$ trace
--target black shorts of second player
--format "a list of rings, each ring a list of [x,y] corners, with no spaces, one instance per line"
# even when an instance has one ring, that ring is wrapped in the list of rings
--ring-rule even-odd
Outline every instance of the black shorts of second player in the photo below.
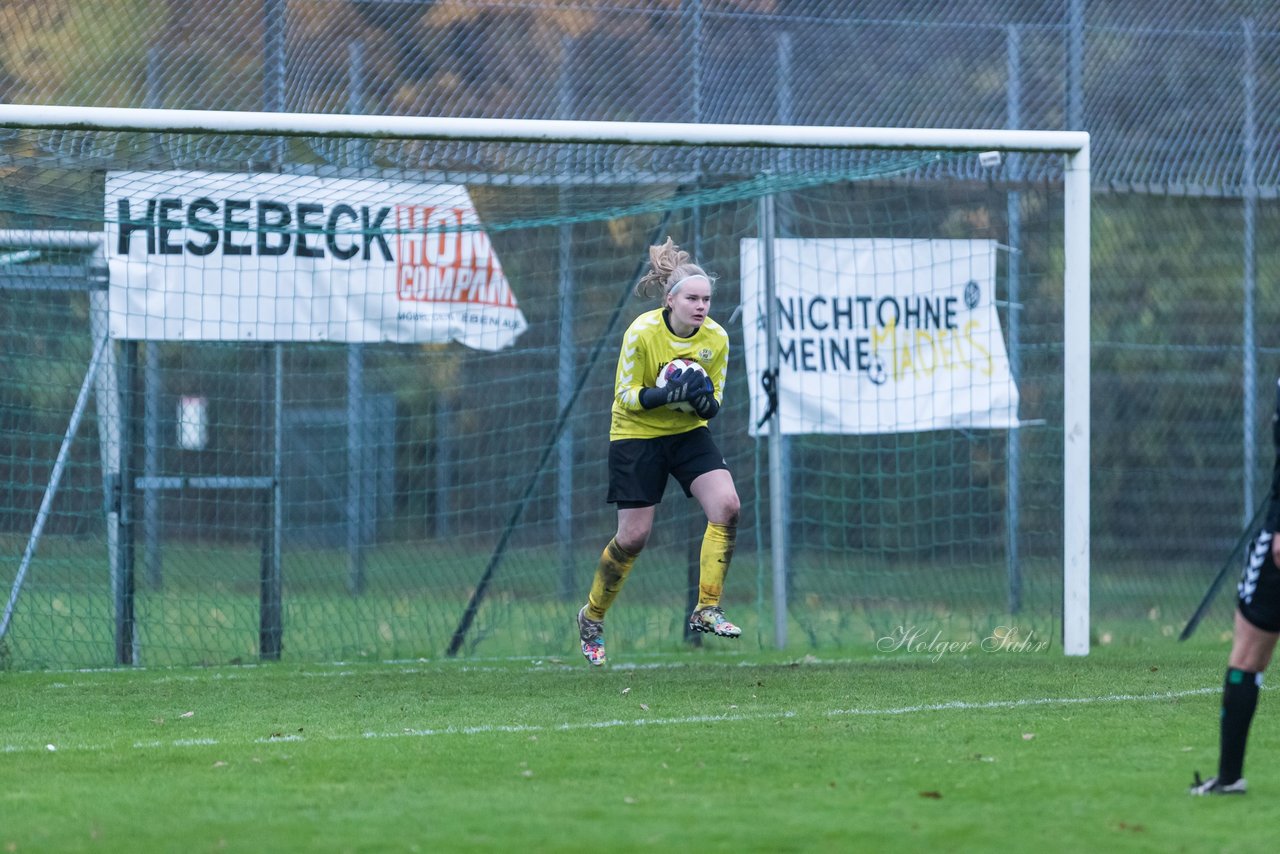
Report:
[[[696,478],[707,472],[729,468],[706,426],[685,433],[645,439],[623,439],[611,441],[609,451],[609,484],[607,500],[623,509],[651,506],[660,503],[665,492],[668,476],[674,476],[687,496],[691,496],[691,485]]]
[[[1251,624],[1264,632],[1280,632],[1280,574],[1272,555],[1272,542],[1276,534],[1263,530],[1254,540],[1237,587],[1237,605],[1241,615]]]

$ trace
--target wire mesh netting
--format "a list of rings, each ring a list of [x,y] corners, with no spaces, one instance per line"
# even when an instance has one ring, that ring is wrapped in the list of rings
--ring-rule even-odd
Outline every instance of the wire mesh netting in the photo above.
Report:
[[[0,13],[0,100],[19,103],[368,114],[911,127],[1087,128],[1094,136],[1094,176],[1098,187],[1164,193],[1241,193],[1251,171],[1260,187],[1280,186],[1277,66],[1280,10],[1265,0],[1230,3],[1142,0],[1117,4],[1023,0],[935,4],[903,0],[846,3],[839,0],[628,0],[624,2],[523,0],[128,0],[107,15],[87,0],[8,3]]]
[[[770,552],[779,516],[787,550],[790,643],[813,650],[867,645],[919,620],[976,639],[1004,626],[1052,640],[1060,621],[1062,526],[1062,194],[1059,180],[977,179],[974,154],[516,143],[507,145],[284,138],[185,139],[179,135],[84,132],[71,158],[63,136],[34,132],[11,135],[3,216],[30,288],[9,290],[2,321],[15,344],[7,353],[6,402],[7,564],[13,597],[5,651],[14,666],[203,663],[278,657],[323,658],[573,653],[573,619],[616,520],[605,498],[609,410],[621,333],[650,303],[630,294],[650,245],[670,234],[716,272],[715,312],[731,336],[724,412],[712,424],[745,506],[726,602],[756,645],[775,643]],[[741,308],[755,304],[741,288],[767,199],[782,240],[866,241],[988,253],[994,340],[979,341],[953,321],[955,283],[918,259],[888,273],[916,283],[921,305],[904,304],[902,344],[886,344],[885,306],[865,315],[862,332],[792,341],[782,358],[807,371],[816,351],[859,372],[857,349],[884,351],[888,381],[951,372],[981,375],[1017,312],[1017,337],[1009,339],[1024,428],[808,430],[784,437],[783,506],[770,506],[771,459],[749,409],[760,382]],[[673,485],[659,509],[658,530],[610,621],[615,655],[680,649],[705,518]],[[468,311],[515,310],[518,319],[474,338],[397,341],[405,316],[430,308],[420,296],[467,293]],[[89,367],[97,395],[60,471],[55,461]],[[1061,172],[1060,155],[1027,155],[1017,165],[1044,177]],[[384,253],[395,282],[389,309],[374,303]],[[375,325],[337,302],[344,287],[379,314]],[[438,279],[443,257],[469,259],[469,279]],[[32,521],[56,479],[56,509],[35,539]],[[809,253],[801,277],[821,282],[840,273]],[[95,323],[114,336],[105,361],[92,361]],[[319,271],[320,299],[301,300],[291,288]],[[234,171],[248,149],[261,172]],[[1010,212],[1016,210],[1018,246],[1007,246]],[[834,410],[858,405],[837,387]],[[500,271],[510,299],[492,288]],[[446,198],[429,208],[404,200]]]

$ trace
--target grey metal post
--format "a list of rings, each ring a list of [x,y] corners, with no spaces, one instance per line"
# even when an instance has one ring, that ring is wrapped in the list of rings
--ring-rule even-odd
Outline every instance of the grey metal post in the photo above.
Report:
[[[690,78],[691,122],[702,122],[702,68],[703,12],[701,0],[682,0],[682,15],[687,31]]]
[[[777,92],[777,114],[779,124],[789,125],[794,123],[793,110],[794,97],[792,84],[793,78],[792,64],[793,46],[791,33],[783,31],[776,34],[776,58],[778,69]],[[784,160],[789,159],[785,150],[780,153]]]
[[[1243,93],[1244,106],[1243,129],[1243,268],[1243,393],[1242,431],[1243,435],[1244,494],[1241,519],[1244,525],[1249,525],[1254,514],[1257,459],[1255,432],[1257,405],[1257,361],[1255,331],[1257,206],[1258,196],[1256,161],[1257,151],[1256,116],[1256,58],[1253,19],[1243,19],[1244,46]]]
[[[282,112],[285,108],[285,79],[286,69],[285,46],[286,20],[286,0],[263,0],[263,100],[264,110],[270,112]],[[266,137],[267,155],[278,165],[283,163],[285,150],[282,136]]]
[[[453,410],[456,398],[456,393],[441,388],[436,394],[436,406],[433,415],[433,440],[435,444],[434,464],[428,463],[432,476],[434,536],[439,539],[448,539],[454,535],[453,495],[452,488],[455,481],[456,457],[453,435],[454,423]]]
[[[783,554],[790,554],[790,510],[792,506],[792,484],[789,476],[792,471],[793,442],[791,436],[785,436],[770,428],[771,458],[777,454],[779,470],[787,474],[778,480],[778,506],[785,509],[787,522],[773,533],[778,539],[777,550]],[[793,85],[793,43],[791,33],[783,31],[776,35],[776,55],[778,71],[777,92],[777,120],[780,125],[795,124]],[[796,237],[794,207],[786,192],[771,196],[773,221],[771,236]],[[779,169],[784,172],[790,171],[792,164],[791,152],[785,149],[779,152]],[[785,581],[788,593],[796,580],[788,568]],[[771,328],[775,301],[770,296],[769,313]],[[769,241],[769,269],[772,270],[772,241]],[[786,630],[784,614],[782,629],[784,643]],[[773,288],[774,284],[771,276],[768,287]],[[774,369],[778,366],[770,362],[770,368]]]
[[[279,660],[282,649],[283,627],[281,547],[282,507],[281,503],[283,379],[283,351],[281,343],[264,345],[260,366],[261,374],[261,400],[263,411],[261,419],[262,449],[270,454],[271,487],[264,491],[264,527],[260,572],[260,606],[259,655],[262,660]]]
[[[1082,130],[1084,126],[1083,80],[1085,39],[1084,32],[1084,10],[1085,0],[1070,0],[1068,8],[1067,39],[1067,125],[1069,130]]]
[[[559,313],[557,381],[557,412],[564,411],[572,399],[576,382],[576,364],[573,328],[573,299],[575,288],[573,261],[572,224],[565,222],[558,227],[558,305]],[[567,601],[574,597],[575,583],[573,552],[573,494],[574,420],[570,417],[557,441],[556,527],[561,569],[559,588],[560,600]],[[572,74],[575,42],[571,36],[564,36],[561,41],[561,60],[558,100],[558,113],[562,119],[573,119],[574,106]],[[562,184],[558,191],[559,211],[562,216],[567,213],[569,202],[567,190]]]
[[[559,228],[559,273],[558,294],[559,308],[557,392],[557,411],[563,411],[570,403],[576,385],[573,328],[573,298],[575,285],[572,262],[572,225],[562,224]],[[575,420],[570,418],[557,441],[557,467],[556,526],[561,568],[559,593],[562,600],[569,600],[574,594],[575,585],[573,551],[573,474],[574,438],[572,426]],[[562,211],[564,211],[566,192],[562,187],[560,193]]]
[[[775,644],[780,650],[787,645],[788,575],[786,537],[789,526],[789,513],[785,498],[785,481],[789,473],[784,467],[780,415],[780,407],[775,409],[769,424],[768,442],[769,456],[769,514],[773,589]],[[775,217],[773,196],[767,195],[760,198],[758,205],[758,227],[762,251],[765,303],[764,319],[766,326],[767,370],[774,378],[775,393],[780,397],[778,327],[774,255]]]
[[[783,31],[776,35],[776,58],[778,70],[776,116],[779,125],[791,125],[795,123],[793,85],[793,43],[791,33]],[[793,217],[792,206],[787,204],[787,194],[778,194],[783,202],[779,211],[775,203],[776,228],[778,236],[794,236]],[[790,150],[782,149],[778,155],[779,170],[785,173],[791,171],[792,159]]]
[[[347,471],[346,518],[347,538],[348,590],[352,595],[360,594],[364,588],[364,557],[365,543],[363,539],[366,504],[365,495],[369,492],[365,467],[365,431],[361,429],[362,420],[367,413],[364,391],[364,369],[363,348],[361,344],[352,343],[347,345]]]
[[[271,559],[274,576],[276,600],[280,608],[280,614],[277,619],[282,643],[283,629],[282,602],[283,571],[282,558],[283,510],[282,478],[283,472],[283,413],[284,365],[282,344],[275,344],[274,349],[274,403],[273,446],[271,543],[272,547]]]
[[[702,65],[703,13],[701,0],[683,0],[682,7],[687,53],[689,57],[689,87],[691,120],[696,123],[702,121]],[[687,530],[686,595],[685,612],[690,614],[696,609],[700,595],[701,557],[701,539],[705,534],[706,527],[699,516],[687,515]],[[690,228],[692,232],[691,252],[700,265],[706,263],[702,253],[702,213],[700,204],[690,210]],[[702,635],[690,629],[687,621],[683,621],[683,640],[692,646],[702,646]],[[695,152],[695,180],[700,182],[703,163],[700,152]]]
[[[143,433],[144,437],[143,480],[148,485],[143,487],[142,536],[145,549],[145,574],[149,587],[159,590],[163,582],[162,548],[160,538],[160,516],[162,492],[153,486],[159,476],[162,465],[161,455],[163,444],[160,432],[160,407],[162,391],[162,376],[160,370],[160,345],[154,341],[147,341],[144,346],[144,396]],[[147,50],[145,107],[158,108],[162,106],[161,57],[159,49],[152,47]],[[153,143],[153,156],[159,153],[158,143]]]
[[[161,468],[161,451],[163,443],[160,431],[160,405],[162,381],[159,362],[159,344],[149,340],[144,346],[143,474],[144,484],[142,495],[142,535],[145,548],[145,573],[149,587],[159,590],[163,583],[163,574],[160,535],[160,492],[153,484],[157,482]]]
[[[365,60],[366,48],[362,40],[356,39],[348,44],[348,95],[347,110],[349,114],[356,115],[363,114],[368,108],[366,88]],[[361,138],[351,140],[348,147],[351,165],[364,169],[369,166],[371,140]]]
[[[137,664],[138,650],[135,644],[135,518],[134,480],[137,474],[136,447],[138,364],[138,342],[125,340],[122,344],[119,420],[120,430],[118,473],[114,486],[115,508],[117,512],[117,571],[112,580],[114,616],[115,663],[119,665]]]
[[[285,44],[286,16],[285,0],[263,0],[263,101],[264,109],[269,112],[283,111],[285,102]]]
[[[367,411],[364,392],[364,346],[360,343],[348,343],[347,348],[347,484],[346,509],[348,581],[348,591],[355,596],[363,591],[365,580],[364,563],[366,520],[370,512],[370,492],[368,480],[365,431],[360,428]],[[348,46],[349,65],[348,78],[348,112],[359,115],[364,105],[363,44],[357,40]]]
[[[271,398],[273,416],[269,424],[273,432],[271,469],[272,479],[269,501],[267,552],[263,557],[260,626],[260,655],[263,659],[274,660],[280,657],[282,645],[282,507],[283,345],[277,342],[269,346],[273,359],[274,393]],[[284,111],[286,102],[286,58],[285,41],[287,22],[285,0],[263,0],[264,26],[264,45],[263,102],[265,111]],[[284,160],[283,137],[273,138],[275,163],[282,165]],[[264,394],[263,404],[268,403]]]
[[[1020,289],[1021,221],[1020,193],[1015,184],[1021,180],[1022,154],[1015,152],[1009,155],[1007,165],[1008,175],[1015,188],[1007,192],[1008,252],[1008,334],[1011,377],[1016,386],[1021,379],[1020,323]],[[1007,537],[1007,601],[1009,613],[1014,614],[1020,612],[1022,600],[1022,582],[1019,547],[1020,503],[1020,434],[1017,425],[1010,428],[1007,441],[1008,478],[1006,513]],[[1007,27],[1007,125],[1010,130],[1021,127],[1021,84],[1020,33],[1016,25]]]

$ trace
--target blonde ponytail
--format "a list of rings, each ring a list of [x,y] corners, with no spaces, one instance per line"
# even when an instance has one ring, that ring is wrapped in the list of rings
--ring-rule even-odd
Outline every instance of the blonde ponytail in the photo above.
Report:
[[[670,235],[663,244],[649,247],[650,268],[638,281],[634,290],[635,295],[644,298],[656,296],[664,300],[672,285],[681,280],[690,276],[702,276],[712,281],[699,265],[694,263],[689,253],[675,244]]]

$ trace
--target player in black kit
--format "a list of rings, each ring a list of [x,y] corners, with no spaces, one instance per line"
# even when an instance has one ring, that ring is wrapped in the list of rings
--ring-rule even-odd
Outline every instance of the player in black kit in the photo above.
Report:
[[[1268,508],[1265,523],[1253,543],[1239,583],[1233,642],[1225,678],[1220,723],[1220,755],[1217,775],[1204,781],[1197,772],[1190,792],[1194,795],[1244,794],[1247,789],[1243,768],[1248,731],[1255,711],[1264,672],[1271,660],[1280,632],[1280,532],[1280,387],[1277,383],[1277,411],[1273,417],[1273,438],[1276,454]]]

